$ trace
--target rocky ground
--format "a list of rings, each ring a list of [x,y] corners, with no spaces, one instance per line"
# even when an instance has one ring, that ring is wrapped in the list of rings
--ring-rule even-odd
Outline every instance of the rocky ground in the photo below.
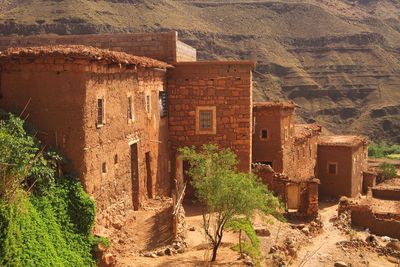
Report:
[[[261,252],[263,257],[262,266],[373,266],[377,267],[384,266],[398,266],[400,259],[400,243],[392,242],[391,238],[374,236],[362,229],[351,229],[348,216],[344,215],[337,217],[337,204],[333,202],[325,202],[320,204],[320,218],[307,223],[296,221],[281,222],[273,218],[259,215],[255,217],[254,224],[261,242]],[[115,247],[112,251],[116,266],[209,266],[207,259],[210,259],[211,252],[201,228],[202,221],[201,210],[197,205],[185,205],[186,213],[187,239],[183,242],[154,242],[158,237],[151,232],[155,224],[154,217],[154,210],[141,211],[140,215],[136,214],[134,225],[118,233],[125,232],[128,242],[122,242],[123,238],[118,239],[113,243]],[[238,240],[238,234],[233,232],[226,232],[214,266],[251,266],[250,258],[240,259],[238,253],[230,249]],[[129,238],[131,232],[135,232],[135,236]],[[129,245],[129,240],[134,243]]]

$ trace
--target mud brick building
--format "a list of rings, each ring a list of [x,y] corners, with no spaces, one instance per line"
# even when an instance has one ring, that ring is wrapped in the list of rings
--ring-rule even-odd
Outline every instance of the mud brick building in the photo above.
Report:
[[[249,61],[207,62],[196,62],[196,50],[178,40],[176,32],[163,33],[110,35],[8,37],[0,38],[0,49],[12,47],[0,54],[1,73],[0,108],[19,114],[23,111],[28,116],[27,120],[38,129],[38,136],[48,148],[60,150],[69,161],[63,168],[81,179],[87,192],[96,198],[100,224],[104,224],[102,213],[113,206],[122,204],[124,208],[139,209],[145,200],[157,196],[169,196],[175,179],[184,181],[184,164],[176,151],[178,147],[204,144],[211,142],[223,147],[230,147],[235,151],[240,162],[238,168],[247,172],[251,170],[252,92],[252,72],[256,64]],[[25,47],[32,45],[41,45],[47,43],[57,44],[52,46]],[[149,56],[155,59],[131,55],[134,54]],[[76,44],[94,45],[101,48],[85,46]],[[170,65],[156,59],[168,61]]]
[[[285,201],[288,210],[295,210],[299,213],[306,216],[315,215],[318,211],[318,188],[319,180],[315,178],[315,170],[317,158],[317,145],[318,137],[321,131],[321,127],[314,124],[295,124],[294,116],[295,104],[290,102],[259,102],[254,104],[253,111],[254,116],[253,147],[253,171],[260,176],[265,184]]]
[[[367,143],[368,145],[367,139],[359,136],[324,136],[319,139],[318,144],[318,171],[317,175],[321,182],[320,191],[321,195],[334,197],[341,196],[355,197],[362,192],[363,178],[363,174],[367,169],[367,160],[368,156]]]
[[[168,155],[168,120],[162,117],[158,105],[159,97],[165,90],[167,64],[156,60],[82,46],[41,47],[29,49],[10,49],[0,55],[1,74],[0,101],[0,108],[27,116],[27,120],[38,129],[37,137],[50,148],[60,150],[69,162],[64,168],[81,178],[86,191],[96,198],[99,214],[113,203],[126,197],[125,206],[137,209],[143,200],[160,192],[169,192],[168,158],[162,155]]]

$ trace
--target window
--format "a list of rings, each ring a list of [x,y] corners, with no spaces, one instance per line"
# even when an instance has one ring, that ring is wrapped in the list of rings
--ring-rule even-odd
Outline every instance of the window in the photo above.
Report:
[[[167,92],[163,91],[160,91],[159,94],[159,105],[160,117],[164,117],[168,115],[168,107],[167,96]]]
[[[328,163],[327,169],[328,167],[328,173],[331,174],[337,174],[337,163]]]
[[[133,111],[132,96],[128,96],[128,101],[127,105],[128,103],[127,112],[128,120],[133,120]]]
[[[216,107],[197,107],[196,110],[196,133],[199,134],[216,134]]]
[[[101,168],[103,174],[107,173],[107,167],[105,162],[103,162]]]
[[[97,126],[100,127],[104,124],[104,98],[98,98],[97,103]]]
[[[114,164],[118,164],[118,156],[116,153],[114,156]]]
[[[145,108],[147,113],[150,113],[151,111],[151,98],[149,94],[148,93],[145,97]]]
[[[268,139],[268,130],[266,129],[262,129],[261,132],[261,139],[265,139],[264,140]]]

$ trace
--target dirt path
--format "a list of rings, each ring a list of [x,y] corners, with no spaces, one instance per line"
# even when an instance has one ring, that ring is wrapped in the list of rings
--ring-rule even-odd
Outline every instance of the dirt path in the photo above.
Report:
[[[351,263],[353,267],[363,266],[364,267],[381,267],[385,266],[394,267],[397,265],[388,261],[387,257],[381,256],[374,252],[366,250],[349,249],[345,250],[337,247],[336,243],[342,241],[349,240],[350,236],[345,234],[336,228],[330,220],[337,215],[337,204],[327,203],[320,203],[320,210],[321,220],[323,223],[323,232],[311,240],[309,244],[301,248],[298,252],[298,256],[291,266],[306,267],[313,267],[317,266],[326,267],[333,267],[335,262],[340,261],[347,263]],[[353,235],[361,239],[365,239],[369,234],[364,231],[355,231],[354,229]]]
[[[293,264],[293,266],[324,266],[326,262],[331,262],[337,260],[342,260],[339,258],[335,259],[332,253],[336,249],[336,243],[340,241],[347,240],[347,237],[345,236],[336,228],[333,225],[329,220],[337,214],[337,205],[322,203],[320,206],[320,210],[321,220],[324,226],[323,232],[312,240],[312,243],[302,249],[298,252],[298,256],[296,260]],[[333,266],[330,263],[329,266]]]

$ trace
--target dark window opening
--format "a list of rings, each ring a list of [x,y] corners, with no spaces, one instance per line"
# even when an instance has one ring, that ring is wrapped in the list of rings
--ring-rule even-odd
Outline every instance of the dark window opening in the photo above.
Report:
[[[102,173],[107,173],[107,167],[105,162],[103,162],[102,165]]]
[[[267,129],[262,129],[261,132],[261,139],[267,139],[268,137],[268,133]]]
[[[114,164],[118,164],[118,156],[119,155],[115,154],[114,159]]]
[[[98,98],[98,108],[97,119],[97,123],[98,125],[102,125],[104,120],[104,102],[103,98]]]
[[[159,103],[160,117],[164,117],[168,115],[168,107],[167,96],[167,92],[163,91],[160,91],[159,94]]]
[[[328,166],[328,173],[331,174],[336,174],[337,172],[337,164],[333,163],[329,163]]]
[[[208,130],[213,128],[213,121],[212,119],[213,115],[213,111],[209,110],[210,111],[206,110],[208,111],[202,110],[204,111],[200,111],[199,116],[199,126],[200,130]]]

